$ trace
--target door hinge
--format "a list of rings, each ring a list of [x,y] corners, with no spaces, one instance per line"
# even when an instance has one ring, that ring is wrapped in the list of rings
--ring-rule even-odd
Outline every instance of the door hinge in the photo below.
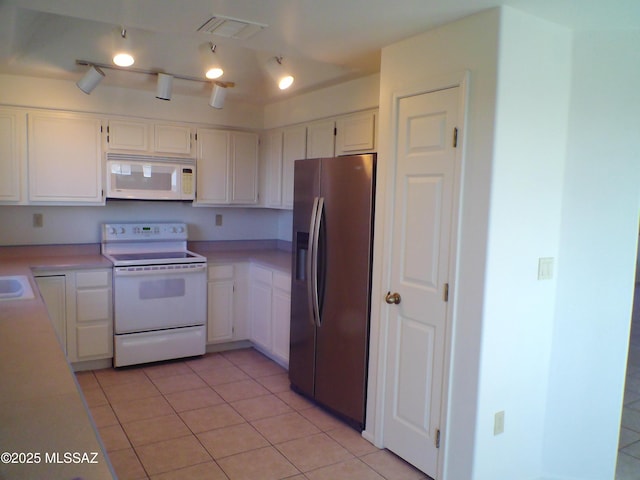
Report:
[[[435,441],[435,446],[436,448],[440,448],[441,433],[440,429],[438,429],[436,430]]]
[[[444,284],[443,293],[443,300],[446,302],[448,302],[449,294],[449,284],[447,283]]]
[[[455,127],[453,133],[453,147],[455,148],[457,147],[458,139],[458,131],[457,127]]]

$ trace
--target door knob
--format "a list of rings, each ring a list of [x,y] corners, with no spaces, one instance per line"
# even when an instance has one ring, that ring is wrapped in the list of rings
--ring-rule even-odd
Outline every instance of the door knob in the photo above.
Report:
[[[400,294],[396,292],[392,293],[390,291],[386,294],[385,299],[386,303],[391,304],[400,304],[401,300],[401,298]]]

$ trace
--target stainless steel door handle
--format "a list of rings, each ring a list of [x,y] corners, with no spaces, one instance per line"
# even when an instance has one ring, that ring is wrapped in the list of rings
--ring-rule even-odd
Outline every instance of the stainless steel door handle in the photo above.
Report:
[[[396,305],[401,303],[401,298],[400,294],[396,292],[392,293],[390,291],[385,295],[385,300],[387,304],[394,304]]]

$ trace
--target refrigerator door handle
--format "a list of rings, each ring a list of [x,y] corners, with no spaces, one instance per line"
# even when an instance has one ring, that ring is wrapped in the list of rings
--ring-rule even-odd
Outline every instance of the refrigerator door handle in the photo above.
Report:
[[[317,325],[315,303],[317,300],[317,291],[313,289],[317,282],[316,270],[317,266],[317,236],[315,231],[316,225],[316,219],[318,210],[319,198],[315,196],[310,219],[308,245],[306,267],[307,296],[308,302],[309,319],[314,326]],[[314,283],[314,277],[316,280]]]
[[[313,267],[311,280],[313,293],[312,300],[313,298],[314,319],[317,327],[321,327],[321,321],[319,307],[318,275],[319,238],[321,227],[322,217],[324,206],[324,197],[319,197],[315,218],[314,235],[314,250],[312,256]]]

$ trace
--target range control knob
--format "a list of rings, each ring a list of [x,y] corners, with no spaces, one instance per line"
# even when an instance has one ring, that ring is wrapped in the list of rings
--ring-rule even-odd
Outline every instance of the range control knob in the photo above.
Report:
[[[117,231],[115,227],[109,227],[108,233],[111,235],[116,235],[117,233]]]

